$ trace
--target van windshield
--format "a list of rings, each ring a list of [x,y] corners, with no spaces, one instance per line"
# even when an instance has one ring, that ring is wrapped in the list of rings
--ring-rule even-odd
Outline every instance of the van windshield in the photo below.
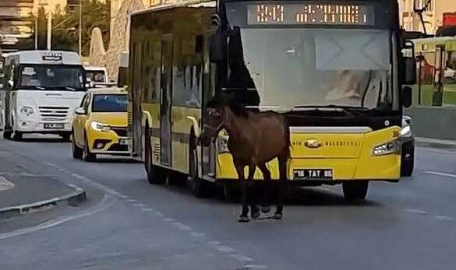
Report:
[[[86,91],[84,73],[82,67],[78,66],[50,65],[23,65],[20,69],[18,87],[19,89],[34,90],[51,90],[74,91]]]

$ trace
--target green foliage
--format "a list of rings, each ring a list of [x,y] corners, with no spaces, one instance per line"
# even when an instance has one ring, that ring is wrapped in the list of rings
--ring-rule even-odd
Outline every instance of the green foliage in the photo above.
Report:
[[[78,6],[71,10],[69,8],[63,9],[58,5],[52,15],[52,49],[61,50],[67,50],[78,51],[79,43],[79,30],[80,24],[79,15],[79,8]],[[82,0],[82,54],[86,56],[89,54],[91,36],[92,30],[96,27],[100,27],[106,47],[109,42],[110,14],[110,9],[109,0],[106,5],[98,0]],[[33,34],[29,40],[25,41],[21,48],[33,49],[35,41],[36,21],[38,17],[38,49],[46,49],[47,39],[47,15],[44,9],[40,7],[37,18],[32,13],[27,20],[31,22]]]

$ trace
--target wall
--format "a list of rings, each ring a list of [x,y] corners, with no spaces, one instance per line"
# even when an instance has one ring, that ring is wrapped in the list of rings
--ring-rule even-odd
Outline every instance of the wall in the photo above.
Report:
[[[456,141],[456,107],[412,107],[414,108],[407,109],[405,113],[412,117],[412,131],[416,137],[421,137],[445,140],[452,140]]]

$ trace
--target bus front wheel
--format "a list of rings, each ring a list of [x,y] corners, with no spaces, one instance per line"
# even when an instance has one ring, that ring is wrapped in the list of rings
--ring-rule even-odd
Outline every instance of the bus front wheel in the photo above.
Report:
[[[189,150],[189,180],[188,184],[194,196],[198,198],[203,198],[208,196],[210,188],[208,182],[204,180],[199,177],[198,168],[198,159],[196,143],[196,137],[192,134],[191,136]]]
[[[163,170],[153,164],[153,153],[151,145],[151,142],[148,124],[145,129],[144,135],[145,137],[145,158],[144,162],[148,181],[151,184],[162,184],[166,182],[166,176]]]
[[[351,201],[358,201],[363,200],[366,198],[368,189],[369,182],[367,181],[347,181],[349,182],[344,182],[342,185],[344,196],[345,199]]]

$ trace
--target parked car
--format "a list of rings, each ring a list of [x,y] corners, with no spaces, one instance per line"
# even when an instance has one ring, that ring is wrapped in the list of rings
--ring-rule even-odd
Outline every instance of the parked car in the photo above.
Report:
[[[402,120],[402,129],[401,133],[402,143],[402,153],[401,172],[401,176],[408,177],[413,174],[414,166],[414,162],[415,156],[414,158],[415,146],[415,140],[411,130],[411,117],[405,115]]]
[[[98,154],[117,155],[129,156],[129,139],[127,133],[127,93],[121,89],[115,88],[107,88],[105,89],[95,89],[89,90],[82,100],[80,107],[75,110],[75,115],[73,123],[72,139],[72,150],[73,158],[78,159],[82,159],[85,161],[95,161]]]

